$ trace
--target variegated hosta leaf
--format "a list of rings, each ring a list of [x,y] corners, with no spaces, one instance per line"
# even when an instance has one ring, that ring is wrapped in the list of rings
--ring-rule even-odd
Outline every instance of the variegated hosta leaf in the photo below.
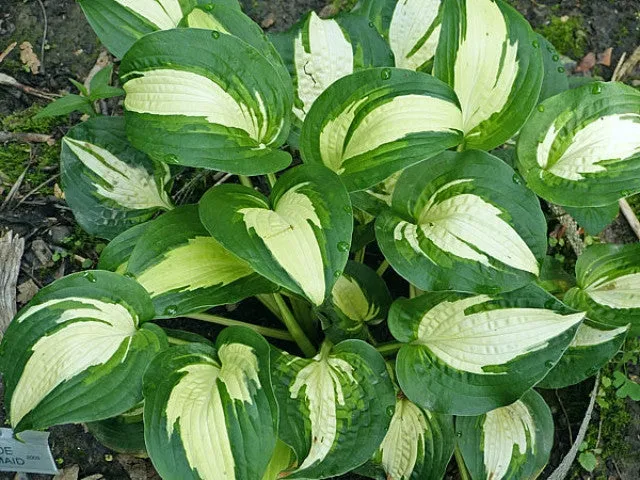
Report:
[[[240,174],[253,175],[281,170],[291,163],[291,155],[278,149],[287,138],[290,123],[289,118],[293,100],[291,83],[283,78],[282,72],[257,50],[246,42],[230,34],[200,29],[175,29],[151,34],[138,41],[129,51],[121,63],[120,73],[126,93],[125,104],[128,135],[132,143],[155,159],[169,163],[214,169]]]
[[[282,77],[285,84],[290,84],[289,73],[275,47],[268,39],[263,30],[236,6],[206,4],[195,8],[185,16],[180,25],[189,28],[200,28],[232,35],[254,47],[270,62]]]
[[[79,224],[89,233],[106,238],[112,238],[132,226],[148,220],[159,210],[174,208],[166,190],[170,180],[170,172],[165,164],[153,161],[140,151],[134,149],[126,139],[124,118],[118,117],[101,117],[87,121],[75,127],[63,138],[61,156],[61,175],[66,200]]]
[[[433,413],[423,409],[405,398],[398,398],[396,402],[395,411],[386,435],[373,461],[383,468],[387,480],[440,480],[444,478],[446,470],[454,450],[455,437],[452,417]]]
[[[322,312],[327,319],[327,323],[324,328],[328,337],[336,341],[348,338],[360,338],[364,340],[368,338],[368,325],[375,325],[385,320],[392,301],[391,295],[384,281],[377,275],[376,271],[361,263],[349,261],[343,273],[336,281],[326,306],[322,308]]]
[[[278,439],[272,456],[262,480],[279,480],[279,476],[281,472],[290,469],[290,468],[295,460],[295,454],[291,448],[279,439]]]
[[[388,33],[393,13],[397,3],[397,0],[358,0],[358,1],[352,10],[352,13],[363,16],[369,19],[369,20],[385,38],[388,38]]]
[[[502,144],[513,136],[524,124],[538,100],[543,78],[543,65],[539,39],[527,22],[518,12],[502,0],[451,0],[443,3],[442,16],[442,29],[444,33],[440,39],[434,63],[434,75],[451,85],[459,98],[462,110],[465,148],[490,150]]]
[[[499,480],[506,479],[533,480],[538,477],[548,462],[554,439],[554,424],[550,409],[539,394],[531,390],[515,403],[489,412],[477,417],[456,417],[456,428],[459,435],[458,442],[464,461],[474,480]]]
[[[358,15],[344,15],[331,19],[321,19],[315,12],[311,12],[287,32],[280,34],[276,34],[271,37],[288,67],[294,82],[295,98],[293,111],[295,118],[295,125],[300,128],[313,103],[329,86],[339,79],[361,69],[382,66],[392,66],[391,52],[385,41],[375,29],[370,27],[367,19]]]
[[[95,422],[90,422],[85,425],[89,431],[101,444],[114,451],[136,456],[147,456],[144,438],[143,409],[143,405],[140,404],[127,412],[115,417]]]
[[[174,317],[188,313],[204,311],[213,306],[233,303],[257,294],[274,292],[277,287],[254,271],[248,264],[227,250],[209,234],[200,221],[197,205],[182,206],[152,221],[136,245],[127,264],[127,273],[134,278],[149,292],[156,310],[156,318]]]
[[[538,201],[534,194],[523,186],[520,178],[508,165],[489,154],[478,151],[458,152],[446,152],[435,158],[405,170],[399,179],[392,198],[392,208],[381,213],[376,222],[376,235],[383,254],[398,273],[422,290],[455,290],[491,293],[516,289],[529,283],[539,275],[539,266],[546,252],[546,223]]]
[[[219,335],[215,347],[199,344],[185,345],[169,349],[156,357],[145,374],[144,381],[145,408],[144,413],[145,437],[149,454],[155,467],[163,478],[172,478],[184,480],[261,480],[271,457],[276,443],[278,409],[273,393],[270,377],[270,355],[268,343],[256,333],[243,327],[229,327]]]
[[[518,142],[518,168],[525,178],[529,187],[546,200],[562,205],[582,207],[602,206],[614,203],[620,198],[640,191],[640,93],[624,84],[596,82],[568,91],[544,101],[532,115],[522,130]]]
[[[397,356],[396,369],[399,385],[410,400],[427,409],[437,412],[460,415],[477,415],[513,402],[543,378],[558,361],[574,337],[584,315],[571,310],[537,286],[530,285],[517,291],[494,296],[469,294],[457,292],[428,292],[411,300],[399,299],[392,305],[389,316],[389,328],[396,339],[405,344]]]
[[[398,0],[390,24],[388,37],[390,45],[395,57],[395,65],[400,68],[430,72],[432,66],[441,30],[441,18],[440,11],[442,0]]]
[[[154,31],[172,29],[178,26],[184,15],[196,6],[201,0],[79,0],[80,5],[84,12],[90,24],[102,43],[118,58],[122,58],[134,43],[145,35]],[[235,4],[239,8],[238,0],[228,0],[223,2],[215,1],[209,3],[224,3]]]
[[[348,194],[337,176],[326,168],[314,165],[303,165],[287,171],[277,182],[269,199],[252,189],[237,185],[224,185],[210,189],[200,201],[200,218],[210,234],[228,250],[245,261],[257,272],[273,282],[309,299],[315,305],[321,305],[332,289],[347,262],[353,227],[350,202]]]
[[[578,383],[594,375],[616,355],[624,343],[629,327],[610,327],[587,319],[578,329],[575,337],[558,363],[537,386],[543,388],[564,388]]]
[[[141,323],[154,318],[153,306],[147,292],[134,281],[118,274],[104,271],[90,271],[65,277],[42,289],[11,323],[0,345],[0,366],[5,386],[5,404],[8,409],[10,423],[15,431],[47,428],[56,424],[88,422],[105,419],[129,410],[142,400],[142,375],[152,357],[166,346],[166,337],[158,326]]]
[[[564,301],[573,308],[587,311],[588,317],[593,320],[614,327],[630,325],[630,335],[637,336],[640,332],[640,244],[618,245],[602,244],[589,247],[578,259],[576,266],[577,287],[567,292]]]
[[[380,183],[365,190],[350,193],[353,206],[371,216],[373,220],[392,205],[392,198],[397,182],[403,172],[402,170],[395,173]]]
[[[462,115],[454,92],[446,85],[432,76],[423,73],[393,68],[378,68],[358,72],[338,80],[321,95],[314,104],[304,123],[300,143],[302,156],[305,162],[323,164],[340,175],[349,191],[361,190],[381,182],[399,170],[425,160],[461,143],[462,139]]]
[[[151,223],[150,221],[134,226],[123,232],[110,241],[101,253],[97,267],[98,269],[111,271],[122,274],[126,272],[129,259],[137,243]]]
[[[341,475],[362,464],[372,456],[383,440],[394,408],[394,390],[382,357],[372,346],[360,340],[346,340],[333,347],[326,342],[318,355],[311,359],[305,359],[293,356],[285,352],[274,354],[273,378],[274,390],[280,406],[280,418],[279,437],[293,449],[297,457],[297,469],[286,474],[287,478],[322,479]]]

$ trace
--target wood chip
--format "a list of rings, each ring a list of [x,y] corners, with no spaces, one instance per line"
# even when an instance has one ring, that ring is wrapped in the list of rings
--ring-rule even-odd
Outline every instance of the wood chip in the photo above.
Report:
[[[64,192],[63,191],[57,182],[56,184],[55,182],[53,189],[54,196],[59,199],[64,200],[65,198]]]
[[[597,63],[608,67],[612,65],[611,64],[613,49],[614,48],[610,47],[603,52],[598,54],[597,57]]]
[[[596,56],[594,52],[589,52],[581,61],[577,67],[575,71],[578,72],[587,72],[591,70],[596,64]]]
[[[39,288],[32,279],[28,279],[28,280],[22,283],[17,287],[18,293],[17,298],[17,302],[22,305],[27,303],[39,292]]]
[[[274,14],[273,13],[269,13],[265,19],[261,22],[261,26],[263,29],[267,29],[271,27],[275,24],[276,20],[276,18]]]
[[[49,267],[53,265],[52,258],[53,254],[46,242],[42,238],[38,238],[33,241],[31,245],[31,249],[41,266],[45,267]]]
[[[28,67],[32,74],[38,74],[40,69],[41,63],[37,56],[33,50],[33,47],[30,42],[26,41],[20,44],[20,59],[23,64]]]
[[[53,480],[78,480],[79,472],[79,465],[74,465],[67,468],[62,469],[57,475],[53,477]]]
[[[333,4],[334,3],[330,3],[323,7],[322,9],[319,13],[319,17],[324,19],[331,18],[337,15],[340,11],[338,6]]]
[[[15,297],[17,281],[20,269],[21,261],[24,250],[24,239],[15,235],[10,231],[0,238],[0,339],[16,313],[16,301]]]
[[[131,480],[161,480],[160,477],[152,466],[150,461],[123,454],[116,455],[116,460],[119,462],[129,475]]]

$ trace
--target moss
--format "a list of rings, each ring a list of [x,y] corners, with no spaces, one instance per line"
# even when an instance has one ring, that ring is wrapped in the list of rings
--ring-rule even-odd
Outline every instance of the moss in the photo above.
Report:
[[[634,211],[636,215],[640,217],[640,194],[638,194],[631,197],[627,198],[627,200]]]
[[[584,28],[584,21],[581,16],[565,17],[552,16],[548,25],[539,28],[538,32],[547,38],[556,48],[562,54],[577,59],[581,58],[586,54],[587,44],[587,34]]]
[[[358,1],[359,0],[332,0],[333,7],[338,11],[345,12],[351,11]]]
[[[46,181],[53,173],[59,161],[60,143],[52,145],[44,144],[35,144],[9,143],[0,150],[0,180],[2,184],[9,185],[14,184],[31,161],[31,165],[25,176],[23,183],[24,188],[31,189]],[[34,120],[33,117],[42,107],[35,105],[22,111],[0,118],[0,130],[13,132],[34,133],[51,133],[54,128],[66,123],[66,119],[54,118],[49,118]],[[53,190],[53,183],[42,188],[39,193],[44,195],[51,194]]]

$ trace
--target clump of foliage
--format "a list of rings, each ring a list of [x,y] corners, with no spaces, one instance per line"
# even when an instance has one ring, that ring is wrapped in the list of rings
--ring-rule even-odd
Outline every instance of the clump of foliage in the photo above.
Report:
[[[592,245],[577,260],[574,277],[563,270],[560,260],[547,257],[548,231],[539,198],[564,206],[595,229],[620,198],[640,191],[640,94],[625,85],[596,82],[571,90],[553,45],[532,30],[522,15],[501,0],[361,1],[351,12],[326,21],[311,12],[288,32],[266,37],[234,1],[152,1],[80,0],[84,12],[105,45],[122,60],[118,71],[125,95],[123,118],[97,116],[73,128],[63,139],[61,170],[66,199],[81,227],[108,241],[96,269],[64,277],[45,288],[15,317],[0,347],[0,364],[11,425],[16,432],[81,421],[103,442],[116,450],[148,455],[163,478],[223,479],[330,478],[351,471],[377,479],[442,478],[454,454],[463,478],[535,478],[543,470],[553,446],[553,418],[538,389],[569,387],[594,375],[616,354],[627,335],[640,332],[640,245]],[[237,174],[238,182],[213,186],[196,204],[175,206],[171,197],[173,164]],[[282,329],[205,313],[213,307],[238,303],[255,296],[283,325]],[[163,320],[182,317],[226,325],[213,342],[189,332],[164,328]],[[389,266],[400,275],[407,298],[392,295],[384,278]],[[255,189],[252,177],[267,177],[269,188]],[[299,151],[302,164],[292,167],[292,151]]]
[[[585,30],[583,18],[579,16],[563,17],[555,16],[551,16],[548,25],[544,25],[539,29],[540,33],[552,43],[557,48],[559,52],[572,58],[581,59],[586,53],[588,34]]]

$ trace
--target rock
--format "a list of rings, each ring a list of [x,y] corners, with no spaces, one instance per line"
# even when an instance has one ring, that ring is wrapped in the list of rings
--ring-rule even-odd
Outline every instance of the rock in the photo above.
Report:
[[[49,230],[49,234],[51,243],[58,245],[63,245],[65,239],[71,236],[72,232],[71,227],[60,225],[54,225]]]
[[[31,245],[31,249],[37,260],[43,267],[49,267],[53,265],[52,257],[53,253],[45,241],[40,238],[38,238],[33,241]]]

